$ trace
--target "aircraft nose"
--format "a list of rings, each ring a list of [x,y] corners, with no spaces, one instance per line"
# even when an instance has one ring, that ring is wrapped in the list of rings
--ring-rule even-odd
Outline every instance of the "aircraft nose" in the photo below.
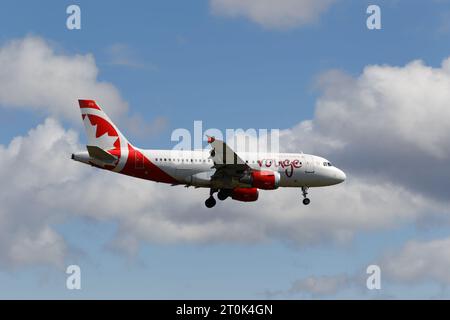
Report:
[[[339,183],[340,183],[346,180],[346,174],[341,170],[339,169],[338,168],[336,173],[335,176]]]

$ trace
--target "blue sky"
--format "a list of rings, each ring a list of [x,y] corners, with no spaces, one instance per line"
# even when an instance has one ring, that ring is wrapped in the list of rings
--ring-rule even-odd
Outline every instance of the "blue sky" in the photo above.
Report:
[[[285,29],[269,28],[244,16],[234,17],[212,13],[211,4],[207,1],[68,1],[51,1],[37,2],[4,0],[0,12],[1,46],[11,40],[32,36],[43,38],[61,55],[92,54],[99,72],[98,80],[113,84],[128,104],[130,115],[137,114],[146,124],[159,117],[166,120],[166,126],[150,135],[133,134],[126,127],[122,130],[137,145],[150,148],[171,148],[170,133],[177,128],[191,129],[195,120],[202,120],[205,128],[271,128],[288,129],[305,120],[314,118],[317,100],[323,95],[323,89],[317,83],[321,73],[336,69],[357,78],[368,65],[388,65],[401,67],[413,60],[422,59],[429,66],[439,68],[443,60],[450,56],[450,29],[446,20],[450,15],[450,3],[446,1],[362,1],[338,0],[318,16],[314,22]],[[82,269],[82,291],[66,290],[64,269],[38,264],[0,269],[0,298],[266,298],[270,292],[285,292],[269,296],[277,298],[303,298],[311,295],[286,293],[294,281],[305,277],[342,274],[358,275],[387,251],[402,247],[409,240],[425,241],[448,236],[450,230],[448,224],[423,227],[419,220],[412,219],[383,228],[357,230],[352,240],[297,244],[288,237],[276,236],[248,243],[228,240],[194,243],[178,241],[169,244],[143,239],[136,254],[123,253],[111,244],[120,229],[120,219],[97,219],[75,214],[59,221],[53,219],[50,224],[72,249],[64,263],[78,263]],[[449,297],[450,293],[434,280],[411,285],[386,281],[381,292],[362,291],[351,286],[327,297],[407,297]],[[0,143],[7,146],[15,136],[22,136],[54,114],[45,110],[18,109],[1,102]],[[78,3],[82,13],[82,30],[68,31],[65,26],[66,6]],[[369,4],[378,4],[382,11],[382,30],[370,31],[366,28],[366,9]],[[81,142],[85,141],[80,127],[63,116],[60,120],[64,128],[77,131]],[[298,198],[289,198],[291,206],[303,211]],[[210,214],[233,214],[234,207]],[[353,172],[350,164],[338,163],[344,168]],[[104,177],[104,173],[90,171],[90,175]],[[338,187],[328,193],[340,193]],[[337,207],[337,215],[346,208]],[[319,194],[312,201],[321,202]]]
[[[294,126],[299,120],[311,117],[317,92],[314,87],[315,76],[326,70],[337,68],[356,74],[367,64],[385,64],[402,65],[414,59],[425,59],[429,65],[438,65],[447,54],[449,33],[440,32],[441,17],[448,7],[446,2],[438,2],[432,6],[424,6],[422,1],[381,1],[384,29],[378,32],[369,32],[365,26],[367,1],[341,1],[321,16],[320,21],[313,25],[286,31],[266,30],[245,19],[230,19],[211,15],[207,0],[191,3],[176,1],[153,1],[126,6],[120,1],[77,2],[83,9],[82,31],[70,31],[64,28],[67,15],[60,14],[72,1],[47,1],[45,5],[12,1],[3,2],[2,19],[2,41],[30,34],[39,35],[56,42],[62,51],[81,54],[94,53],[100,71],[99,79],[115,83],[134,111],[138,110],[149,122],[155,115],[170,118],[170,128],[191,127],[193,120],[202,119],[207,127],[234,128],[242,127],[281,128]],[[148,68],[132,68],[110,65],[107,49],[116,43],[129,46],[132,54],[129,59],[136,59]],[[228,112],[221,115],[220,122],[207,115],[220,108],[227,108]],[[167,139],[157,142],[157,146],[164,147],[171,143]]]

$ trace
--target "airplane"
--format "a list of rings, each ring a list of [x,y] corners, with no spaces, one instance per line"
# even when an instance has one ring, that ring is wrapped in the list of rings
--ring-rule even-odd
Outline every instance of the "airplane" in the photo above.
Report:
[[[72,160],[78,161],[98,168],[138,178],[174,185],[192,186],[198,188],[209,188],[209,196],[204,203],[207,208],[212,208],[217,204],[213,194],[217,193],[217,198],[222,201],[228,198],[244,202],[252,202],[257,200],[259,196],[259,190],[274,190],[280,187],[296,187],[301,189],[303,197],[303,204],[308,205],[311,200],[307,197],[309,188],[335,185],[344,181],[346,177],[344,172],[331,164],[326,158],[302,153],[266,153],[234,152],[225,142],[210,136],[207,141],[211,148],[203,150],[150,150],[138,148],[131,144],[118,129],[98,104],[93,100],[78,100],[88,140],[87,151],[77,152],[71,155]]]

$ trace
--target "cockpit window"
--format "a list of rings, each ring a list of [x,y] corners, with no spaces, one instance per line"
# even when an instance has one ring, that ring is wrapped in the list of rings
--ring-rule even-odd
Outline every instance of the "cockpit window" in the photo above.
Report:
[[[331,168],[332,164],[329,162],[323,162],[323,165],[326,166],[330,166]]]
[[[328,161],[328,166],[332,166],[333,165],[329,162]]]

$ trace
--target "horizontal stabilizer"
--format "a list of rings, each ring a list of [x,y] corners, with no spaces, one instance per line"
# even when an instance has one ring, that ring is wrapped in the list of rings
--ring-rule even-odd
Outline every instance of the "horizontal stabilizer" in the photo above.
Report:
[[[91,158],[102,162],[106,164],[111,164],[115,162],[118,158],[112,155],[99,147],[95,146],[91,146],[87,145],[86,147]]]

